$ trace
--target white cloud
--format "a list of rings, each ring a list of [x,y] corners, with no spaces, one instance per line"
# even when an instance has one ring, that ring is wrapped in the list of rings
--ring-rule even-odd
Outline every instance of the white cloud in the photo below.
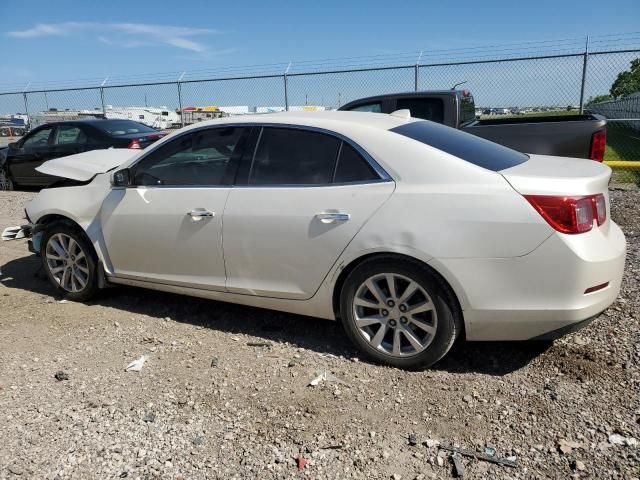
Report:
[[[85,33],[97,34],[97,39],[106,44],[128,48],[148,46],[167,46],[199,53],[206,52],[209,48],[204,44],[193,39],[190,37],[217,34],[221,32],[212,29],[138,23],[108,23],[104,24],[93,22],[63,22],[53,24],[39,23],[30,28],[23,30],[5,32],[6,36],[23,39],[50,36],[66,36]]]

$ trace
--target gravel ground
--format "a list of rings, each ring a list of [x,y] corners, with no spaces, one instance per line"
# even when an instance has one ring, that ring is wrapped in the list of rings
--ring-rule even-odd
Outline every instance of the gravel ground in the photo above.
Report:
[[[452,478],[452,460],[437,445],[454,443],[470,449],[494,448],[499,457],[517,457],[517,469],[464,458],[465,478],[640,478],[640,379],[639,288],[640,272],[640,191],[612,191],[613,217],[626,232],[629,251],[621,298],[588,328],[553,343],[458,343],[446,359],[426,373],[407,372],[361,362],[336,323],[321,320],[130,288],[111,288],[90,304],[60,302],[39,271],[39,261],[27,252],[23,241],[0,244],[0,479],[39,478],[165,478],[169,479],[240,478],[348,478],[403,479]],[[0,226],[20,224],[23,205],[34,193],[0,192]],[[125,372],[125,366],[142,355],[148,358],[141,372]],[[328,371],[341,380],[307,385],[321,371]]]

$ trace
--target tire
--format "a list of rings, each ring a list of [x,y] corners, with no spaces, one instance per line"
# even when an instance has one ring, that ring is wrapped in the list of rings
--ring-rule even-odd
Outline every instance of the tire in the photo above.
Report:
[[[343,327],[350,340],[373,361],[403,369],[418,370],[428,368],[447,354],[463,327],[462,314],[455,298],[443,281],[419,263],[389,255],[367,259],[350,272],[344,282],[340,298],[340,310]]]
[[[98,290],[98,260],[94,249],[85,234],[79,227],[63,222],[56,222],[47,227],[42,238],[40,253],[44,269],[50,281],[54,286],[65,298],[75,301],[85,301],[94,297]]]
[[[15,189],[15,185],[10,176],[5,166],[1,166],[0,169],[0,191],[11,191]]]

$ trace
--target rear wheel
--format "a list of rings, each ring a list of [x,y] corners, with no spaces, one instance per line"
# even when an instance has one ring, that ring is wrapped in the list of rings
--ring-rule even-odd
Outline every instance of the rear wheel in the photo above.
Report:
[[[15,186],[7,170],[6,166],[2,166],[0,169],[0,191],[10,191],[14,190]]]
[[[357,267],[348,275],[342,290],[340,305],[344,328],[350,339],[373,360],[401,368],[414,369],[427,368],[439,360],[448,352],[462,328],[462,320],[455,301],[438,279],[418,263],[390,257],[379,257],[367,260]]]
[[[55,287],[69,299],[77,301],[85,301],[94,296],[98,289],[97,274],[97,258],[94,250],[84,233],[79,228],[63,223],[56,223],[47,228],[42,238],[41,255],[44,267],[48,277]]]

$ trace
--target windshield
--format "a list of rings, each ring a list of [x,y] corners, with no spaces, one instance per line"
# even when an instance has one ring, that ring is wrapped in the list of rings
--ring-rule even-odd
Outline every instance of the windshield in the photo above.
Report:
[[[120,136],[125,135],[156,132],[157,131],[143,124],[129,120],[107,120],[107,121],[95,123],[95,126],[101,130],[113,136]]]
[[[443,151],[478,166],[494,171],[498,171],[518,165],[528,160],[527,155],[498,144],[447,126],[428,121],[416,121],[389,130]]]

